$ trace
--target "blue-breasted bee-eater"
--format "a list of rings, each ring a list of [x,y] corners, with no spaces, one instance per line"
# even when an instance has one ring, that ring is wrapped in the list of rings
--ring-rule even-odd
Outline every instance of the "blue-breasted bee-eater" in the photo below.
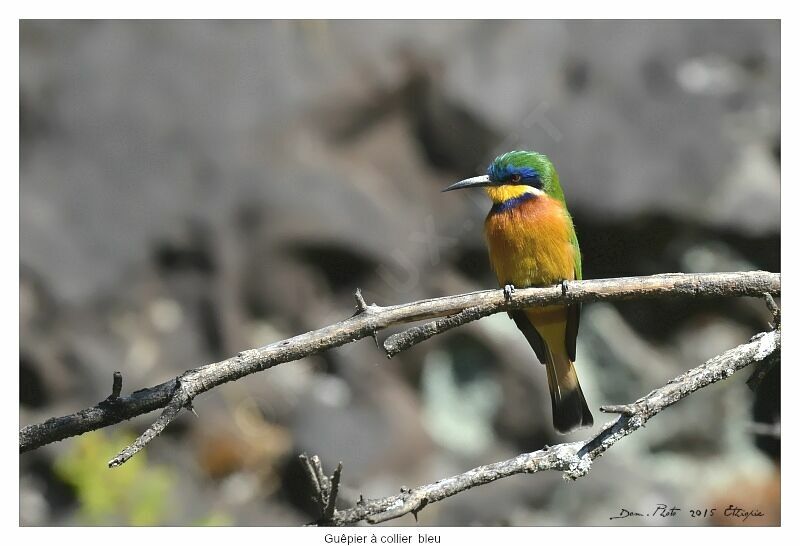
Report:
[[[451,185],[442,191],[479,187],[483,187],[494,204],[485,221],[484,231],[488,245],[490,262],[500,284],[510,298],[515,287],[547,286],[582,278],[581,256],[577,238],[555,167],[544,154],[526,151],[512,151],[496,158],[489,167],[486,175],[470,178]],[[525,309],[509,313],[530,344],[538,358],[546,367],[555,429],[562,433],[593,424],[593,418],[583,395],[574,366],[580,307],[580,303]]]

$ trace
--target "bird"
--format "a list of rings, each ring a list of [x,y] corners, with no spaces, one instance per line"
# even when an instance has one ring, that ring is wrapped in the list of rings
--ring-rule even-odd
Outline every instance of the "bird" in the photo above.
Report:
[[[444,188],[444,192],[469,188],[483,188],[493,204],[485,220],[484,233],[488,248],[490,263],[507,299],[512,299],[515,288],[557,285],[566,281],[582,279],[582,260],[577,236],[554,165],[546,155],[533,151],[510,151],[495,158],[487,169],[487,174],[462,180]],[[581,388],[574,365],[580,314],[580,302],[509,311],[509,315],[524,335],[540,362],[545,365],[551,401],[553,426],[560,433],[567,433],[576,429],[593,425],[593,417]]]

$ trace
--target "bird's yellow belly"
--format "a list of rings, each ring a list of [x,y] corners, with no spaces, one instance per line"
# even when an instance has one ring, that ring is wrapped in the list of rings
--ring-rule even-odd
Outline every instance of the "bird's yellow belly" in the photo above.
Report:
[[[545,196],[538,197],[515,208],[496,213],[490,213],[485,222],[485,233],[488,245],[491,264],[501,285],[509,283],[517,287],[524,287],[555,284],[563,280],[575,279],[575,250],[570,241],[571,221],[560,203]]]

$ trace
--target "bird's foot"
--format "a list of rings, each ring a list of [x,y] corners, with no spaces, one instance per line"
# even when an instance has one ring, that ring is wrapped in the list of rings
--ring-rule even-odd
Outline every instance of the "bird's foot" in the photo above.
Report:
[[[503,289],[504,296],[506,301],[511,301],[514,293],[515,292],[515,288],[513,284],[506,284]]]

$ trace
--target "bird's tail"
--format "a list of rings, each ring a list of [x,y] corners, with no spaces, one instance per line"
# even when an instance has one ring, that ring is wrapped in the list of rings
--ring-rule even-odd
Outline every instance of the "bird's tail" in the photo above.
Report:
[[[550,344],[546,343],[545,355],[548,385],[551,397],[553,423],[556,430],[561,433],[567,433],[578,428],[593,425],[593,417],[581,389],[573,363],[563,350],[552,351]]]

